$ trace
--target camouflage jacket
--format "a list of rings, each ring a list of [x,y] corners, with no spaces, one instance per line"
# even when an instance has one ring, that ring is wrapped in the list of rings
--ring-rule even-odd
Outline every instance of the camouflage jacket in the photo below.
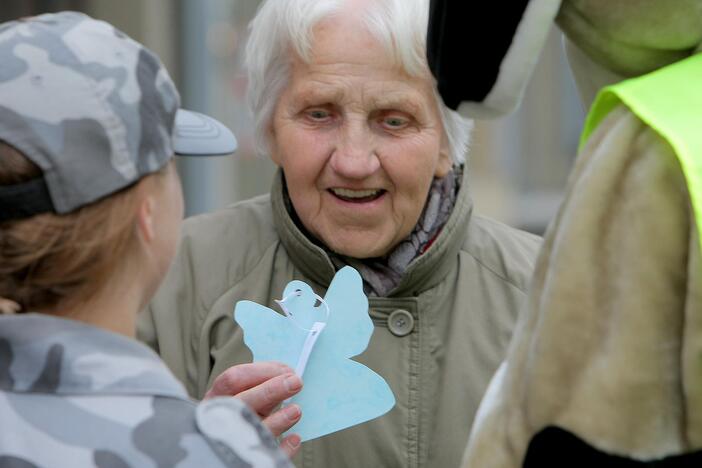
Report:
[[[0,467],[183,467],[292,467],[290,463],[276,445],[274,438],[245,405],[236,399],[214,399],[198,404],[190,400],[182,386],[153,352],[135,341],[74,321],[35,314],[0,316]]]

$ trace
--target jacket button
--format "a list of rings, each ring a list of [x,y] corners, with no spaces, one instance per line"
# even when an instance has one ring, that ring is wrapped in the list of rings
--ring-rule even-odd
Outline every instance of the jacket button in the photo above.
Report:
[[[411,333],[414,327],[414,320],[411,314],[405,310],[400,309],[392,311],[388,318],[388,329],[396,336],[403,337]]]

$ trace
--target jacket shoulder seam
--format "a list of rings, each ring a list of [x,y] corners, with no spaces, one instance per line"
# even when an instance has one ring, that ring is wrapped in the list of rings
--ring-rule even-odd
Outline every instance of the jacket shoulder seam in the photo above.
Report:
[[[527,289],[519,286],[514,280],[496,271],[496,269],[490,266],[467,249],[462,249],[463,252],[465,252],[472,258],[481,266],[503,281],[507,283],[517,289],[522,293],[527,294]]]
[[[280,243],[280,239],[274,239],[267,247],[263,249],[261,254],[255,264],[233,280],[226,283],[222,291],[214,297],[214,298],[207,306],[203,318],[207,317],[216,303],[230,290],[236,285],[244,280],[253,273],[254,270],[258,267],[265,257],[265,254],[272,248],[276,247]]]

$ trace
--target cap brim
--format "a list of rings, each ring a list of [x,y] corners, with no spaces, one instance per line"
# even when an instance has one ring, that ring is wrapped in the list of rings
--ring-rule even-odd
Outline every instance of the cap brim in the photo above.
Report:
[[[237,141],[233,133],[219,121],[205,115],[191,111],[179,109],[176,114],[173,136],[173,146],[175,154],[182,156],[215,156],[228,155],[234,153],[238,146]]]

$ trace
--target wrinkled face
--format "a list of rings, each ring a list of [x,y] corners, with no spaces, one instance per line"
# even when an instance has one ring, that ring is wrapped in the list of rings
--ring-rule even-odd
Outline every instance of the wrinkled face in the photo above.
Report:
[[[297,214],[307,230],[334,251],[355,258],[379,257],[384,255],[411,233],[422,211],[433,178],[445,176],[452,165],[429,77],[411,77],[393,64],[385,49],[352,17],[345,16],[320,23],[315,29],[311,62],[294,59],[290,82],[277,103],[272,122],[272,158],[284,171],[290,197]]]

